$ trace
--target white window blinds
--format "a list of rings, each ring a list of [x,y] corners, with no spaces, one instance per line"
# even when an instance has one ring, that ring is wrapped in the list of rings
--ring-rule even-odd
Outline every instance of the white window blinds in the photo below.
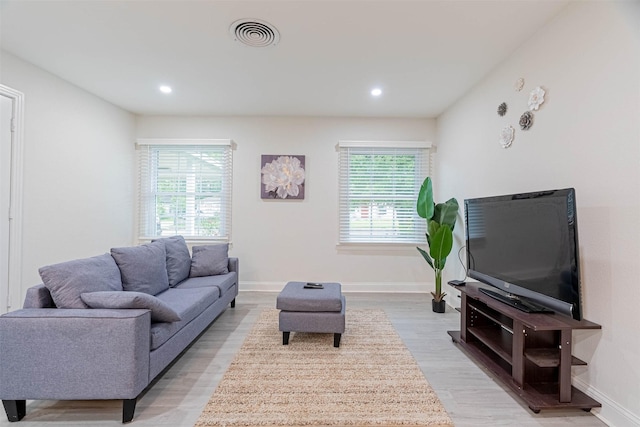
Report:
[[[416,214],[416,203],[420,187],[424,179],[429,173],[429,144],[425,142],[386,142],[340,141],[339,149],[339,243],[422,243],[425,238],[425,221]]]
[[[139,240],[176,235],[183,235],[185,239],[230,241],[231,228],[232,153],[231,140],[138,140],[137,149],[139,172],[139,203]]]

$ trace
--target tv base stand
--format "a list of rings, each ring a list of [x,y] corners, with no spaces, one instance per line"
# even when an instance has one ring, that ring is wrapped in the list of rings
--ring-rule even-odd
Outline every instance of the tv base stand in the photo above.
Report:
[[[470,356],[486,368],[524,400],[532,411],[537,413],[544,409],[558,408],[562,409],[573,408],[589,411],[595,407],[601,407],[600,403],[596,401],[571,385],[571,367],[575,365],[587,365],[584,361],[572,356],[572,331],[579,329],[601,329],[601,326],[586,320],[578,321],[564,316],[544,313],[528,313],[518,310],[492,298],[479,291],[482,284],[468,283],[465,287],[458,288],[461,292],[461,331],[448,331],[452,339]]]

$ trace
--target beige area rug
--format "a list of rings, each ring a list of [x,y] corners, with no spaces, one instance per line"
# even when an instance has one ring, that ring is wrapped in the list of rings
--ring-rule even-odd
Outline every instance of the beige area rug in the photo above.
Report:
[[[415,360],[403,343],[383,310],[347,309],[346,328],[339,348],[333,348],[333,334],[292,333],[288,346],[282,345],[282,334],[278,329],[278,311],[274,309],[263,312],[213,394],[197,422],[196,427],[215,426],[454,426],[438,398],[426,380]]]

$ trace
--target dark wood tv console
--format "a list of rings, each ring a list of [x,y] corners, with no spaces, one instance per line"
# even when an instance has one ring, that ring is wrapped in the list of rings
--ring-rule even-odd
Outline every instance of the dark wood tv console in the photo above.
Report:
[[[586,320],[578,321],[560,314],[536,313],[526,313],[494,299],[482,293],[478,289],[486,285],[468,282],[466,286],[458,287],[461,292],[461,331],[448,331],[452,339],[469,355],[485,367],[523,399],[532,411],[536,413],[543,409],[558,408],[579,408],[587,411],[601,404],[571,385],[571,366],[576,365],[587,365],[584,361],[572,356],[572,330],[577,329],[601,329],[600,325]]]

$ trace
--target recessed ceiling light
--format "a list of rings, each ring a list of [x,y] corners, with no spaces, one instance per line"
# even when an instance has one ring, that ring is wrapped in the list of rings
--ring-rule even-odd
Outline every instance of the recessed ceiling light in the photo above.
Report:
[[[166,85],[163,85],[159,87],[159,90],[163,93],[168,94],[172,92],[172,88],[171,87]]]
[[[371,90],[371,95],[375,97],[377,97],[381,95],[382,93],[382,89],[378,88],[375,88]]]

